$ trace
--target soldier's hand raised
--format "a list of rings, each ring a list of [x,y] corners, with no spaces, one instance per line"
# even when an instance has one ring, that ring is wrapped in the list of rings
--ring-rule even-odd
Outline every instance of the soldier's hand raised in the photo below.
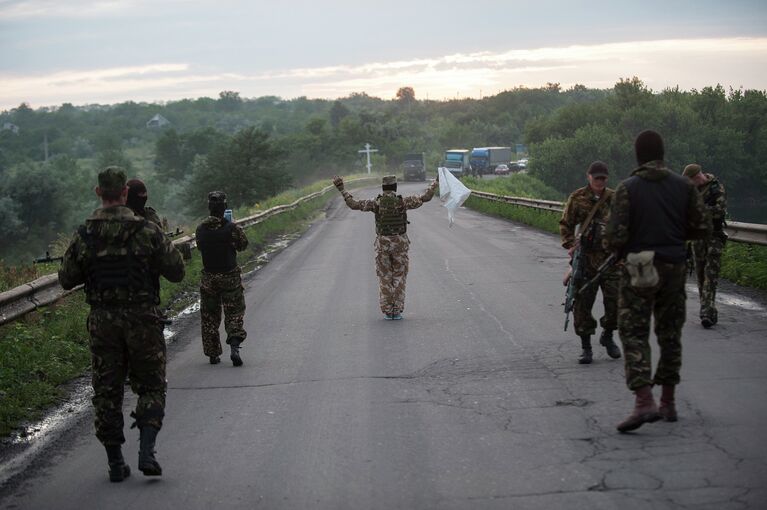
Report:
[[[344,190],[344,185],[343,180],[341,177],[337,175],[333,177],[333,183],[337,188],[340,192]]]

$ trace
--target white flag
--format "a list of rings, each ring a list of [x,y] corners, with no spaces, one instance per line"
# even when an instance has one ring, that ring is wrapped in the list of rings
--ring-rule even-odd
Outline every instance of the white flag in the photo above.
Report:
[[[466,186],[444,167],[438,168],[439,179],[440,199],[448,211],[449,226],[453,225],[455,212],[465,201],[472,192]]]

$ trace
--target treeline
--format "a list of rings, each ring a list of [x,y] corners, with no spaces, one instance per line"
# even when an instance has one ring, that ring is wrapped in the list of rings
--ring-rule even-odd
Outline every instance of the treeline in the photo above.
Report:
[[[578,85],[564,91],[557,83],[534,89],[519,88],[480,100],[464,99],[445,101],[418,100],[412,88],[402,87],[391,101],[356,93],[338,100],[282,99],[272,96],[249,99],[227,90],[216,98],[188,99],[161,104],[128,102],[110,106],[94,105],[34,109],[25,104],[0,114],[0,259],[10,263],[28,260],[74,229],[98,204],[93,191],[97,170],[111,163],[126,167],[131,177],[143,178],[149,189],[149,203],[173,224],[190,224],[205,213],[205,195],[210,189],[226,190],[234,207],[250,206],[288,187],[331,176],[364,171],[365,158],[357,152],[368,142],[380,151],[372,157],[375,170],[396,172],[402,154],[425,151],[429,168],[436,168],[444,149],[527,143],[530,149],[530,172],[563,195],[581,184],[586,167],[594,158],[606,161],[616,176],[626,176],[634,166],[631,144],[636,133],[646,128],[657,129],[666,137],[668,160],[675,169],[695,160],[721,176],[732,197],[760,201],[767,184],[765,168],[765,93],[757,91],[725,91],[719,86],[691,92],[668,90],[653,94],[637,79],[621,80],[612,90],[593,90]]]
[[[699,163],[707,171],[718,176],[728,191],[731,213],[737,220],[740,213],[753,217],[753,221],[766,222],[767,217],[759,216],[758,209],[764,210],[767,187],[767,96],[764,91],[746,90],[729,90],[718,86],[689,91],[670,88],[655,94],[636,77],[616,84],[611,94],[596,101],[565,105],[552,114],[531,120],[526,126],[525,137],[530,146],[532,174],[563,193],[583,184],[585,171],[592,161],[599,159],[607,163],[614,183],[627,176],[636,166],[632,141],[643,129],[653,129],[662,134],[665,142],[666,161],[670,168],[680,171],[689,163]]]

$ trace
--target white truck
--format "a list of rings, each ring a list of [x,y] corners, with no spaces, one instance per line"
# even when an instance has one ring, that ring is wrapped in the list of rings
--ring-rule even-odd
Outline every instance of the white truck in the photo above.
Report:
[[[446,151],[445,151],[443,160],[441,163],[440,168],[444,168],[457,177],[471,174],[470,156],[471,152],[467,149],[451,149]]]

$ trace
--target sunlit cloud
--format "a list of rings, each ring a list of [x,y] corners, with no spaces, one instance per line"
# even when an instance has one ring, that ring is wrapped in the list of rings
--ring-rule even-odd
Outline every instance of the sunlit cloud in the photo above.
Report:
[[[237,90],[245,97],[279,95],[286,98],[300,96],[328,98],[344,97],[353,91],[391,99],[399,87],[407,85],[414,87],[418,98],[440,99],[488,95],[518,86],[537,87],[553,81],[567,88],[577,83],[596,88],[610,88],[621,78],[639,76],[654,90],[677,86],[687,90],[720,83],[726,86],[767,89],[767,38],[730,38],[644,41],[488,52],[450,54],[437,58],[421,58],[363,64],[284,69],[255,73],[204,70],[190,63],[172,63],[90,70],[72,70],[40,76],[0,76],[0,109],[13,107],[24,101],[39,106],[71,102],[77,104],[100,102],[111,103],[127,100],[142,101],[170,100],[203,95],[215,97],[222,90]]]

